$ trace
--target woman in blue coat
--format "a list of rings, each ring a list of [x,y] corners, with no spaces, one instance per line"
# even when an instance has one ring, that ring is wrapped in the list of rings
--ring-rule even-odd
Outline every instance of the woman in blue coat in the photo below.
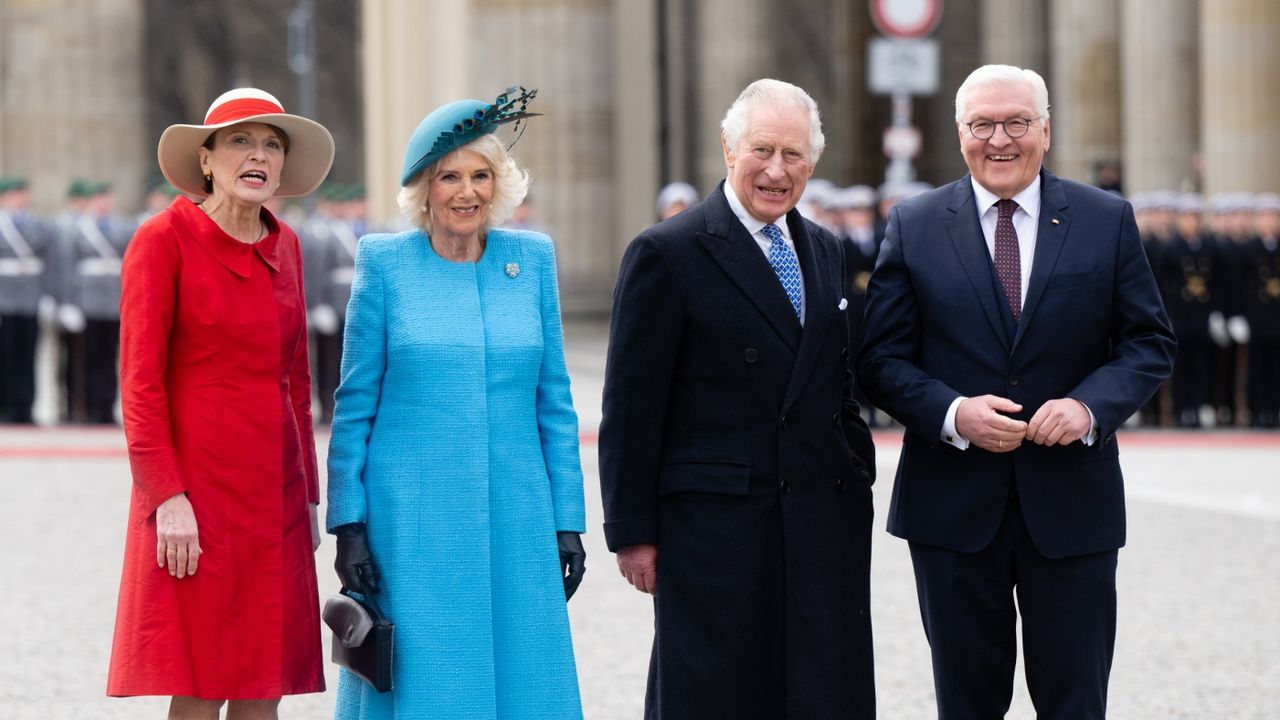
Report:
[[[529,181],[494,134],[496,126],[528,117],[525,107],[536,91],[505,92],[493,103],[465,99],[437,108],[418,125],[405,153],[399,205],[420,229],[363,237],[358,247],[328,459],[328,529],[337,536],[337,570],[344,588],[376,597],[395,626],[394,690],[382,695],[344,668],[340,675],[336,718],[581,718],[581,709],[566,604],[582,577],[584,556],[579,536],[585,525],[577,425],[565,362],[552,240],[539,233],[496,228],[524,198]]]

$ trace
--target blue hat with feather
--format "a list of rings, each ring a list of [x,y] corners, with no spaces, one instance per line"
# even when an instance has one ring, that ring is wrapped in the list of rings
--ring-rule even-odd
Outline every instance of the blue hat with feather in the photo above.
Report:
[[[489,133],[495,132],[499,125],[516,122],[514,132],[517,140],[523,130],[520,120],[540,114],[527,112],[527,103],[536,96],[537,90],[527,90],[520,86],[511,86],[491,103],[473,99],[458,100],[439,107],[424,118],[413,133],[405,152],[400,185],[405,186],[422,171],[451,152]]]

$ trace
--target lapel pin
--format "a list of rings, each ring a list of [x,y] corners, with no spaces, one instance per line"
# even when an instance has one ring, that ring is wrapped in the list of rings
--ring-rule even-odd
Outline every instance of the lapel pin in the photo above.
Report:
[[[519,264],[515,262],[510,262],[505,265],[505,273],[511,278],[516,278],[520,272]]]
[[[1052,223],[1050,224],[1056,225],[1060,224],[1060,222],[1058,218],[1052,218],[1050,222]]]

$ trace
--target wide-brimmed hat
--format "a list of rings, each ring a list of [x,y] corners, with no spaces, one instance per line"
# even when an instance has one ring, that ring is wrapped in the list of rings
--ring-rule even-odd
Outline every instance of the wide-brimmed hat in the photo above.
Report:
[[[527,90],[519,86],[511,86],[491,103],[473,99],[458,100],[437,108],[423,119],[412,135],[405,152],[400,185],[405,186],[419,173],[451,152],[495,130],[500,125],[539,115],[525,110],[529,101],[536,97],[537,89]]]
[[[202,125],[176,124],[167,128],[160,138],[157,152],[160,169],[165,177],[173,186],[190,195],[202,197],[208,194],[204,189],[204,180],[199,161],[198,149],[211,134],[222,128],[241,123],[253,122],[274,125],[287,135],[287,152],[280,184],[275,193],[279,197],[300,197],[308,194],[317,188],[329,173],[334,157],[334,142],[328,130],[317,122],[285,112],[280,101],[271,94],[255,88],[237,88],[221,95],[210,105]]]

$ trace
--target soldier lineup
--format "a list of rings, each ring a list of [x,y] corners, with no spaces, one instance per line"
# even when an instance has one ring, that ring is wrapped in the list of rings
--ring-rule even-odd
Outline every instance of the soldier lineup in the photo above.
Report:
[[[1164,191],[1137,194],[1129,198],[1179,343],[1173,377],[1131,423],[1146,427],[1280,427],[1280,194],[1225,193],[1203,199],[1199,194]],[[116,210],[111,184],[77,179],[68,186],[64,210],[50,218],[32,213],[27,181],[19,177],[0,178],[0,423],[70,423],[115,424],[119,423],[117,378],[121,257],[135,229],[146,217],[164,207],[177,192],[163,182],[152,187],[142,212],[132,218]],[[363,187],[333,183],[319,190],[309,211],[300,205],[271,208],[297,229],[304,253],[317,420],[328,421],[338,380],[345,309],[350,295],[356,240],[370,230]],[[842,238],[845,244],[851,342],[860,337],[863,299],[893,204],[929,189],[923,182],[841,188],[815,178],[798,208]],[[872,426],[891,423],[891,418],[865,404]],[[665,194],[682,199],[692,188],[683,184]]]

